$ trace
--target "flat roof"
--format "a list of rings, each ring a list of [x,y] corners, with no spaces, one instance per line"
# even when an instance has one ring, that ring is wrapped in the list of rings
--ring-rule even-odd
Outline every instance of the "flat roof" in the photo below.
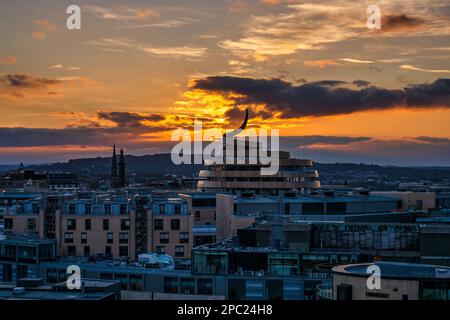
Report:
[[[136,275],[157,275],[180,276],[189,276],[192,272],[189,270],[176,270],[154,269],[147,268],[143,267],[123,266],[119,266],[109,265],[105,263],[76,263],[83,271],[105,272],[118,273],[122,273]],[[70,265],[75,264],[72,262],[55,261],[57,262],[49,262],[41,263],[40,266],[45,268],[66,269]]]
[[[234,196],[235,203],[279,203],[280,201],[284,203],[307,203],[350,202],[386,202],[399,201],[402,199],[391,196],[380,196],[376,195],[374,196],[348,195],[322,196],[324,195],[314,196],[284,197],[268,196],[259,196],[257,195],[253,197],[248,197]]]
[[[216,197],[216,193],[210,192],[179,192],[179,195],[183,195],[190,196],[193,198],[214,198]]]
[[[0,300],[100,300],[109,297],[114,293],[108,292],[94,292],[90,293],[74,292],[70,292],[39,290],[35,290],[25,289],[25,292],[17,295],[13,294],[12,290],[0,290]]]
[[[367,272],[367,268],[372,265],[375,265],[379,267],[381,272],[381,278],[417,280],[421,280],[446,279],[450,279],[450,267],[432,265],[394,262],[375,262],[377,263],[344,265],[337,266],[332,269],[332,273],[342,274],[360,277],[367,277],[371,274]]]

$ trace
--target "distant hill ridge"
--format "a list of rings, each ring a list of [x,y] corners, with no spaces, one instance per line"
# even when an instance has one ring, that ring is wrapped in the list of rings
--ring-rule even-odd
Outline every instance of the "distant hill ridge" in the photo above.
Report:
[[[127,174],[133,173],[140,175],[182,174],[188,176],[197,174],[203,165],[176,165],[172,163],[170,154],[156,154],[152,155],[137,156],[129,155],[125,156]],[[371,172],[396,176],[402,175],[417,174],[425,176],[429,175],[434,176],[437,174],[442,177],[450,177],[450,167],[426,167],[420,168],[387,166],[364,164],[342,163],[325,164],[323,163],[315,163],[315,168],[322,174],[330,173],[355,171],[356,172]],[[95,158],[74,159],[67,162],[60,162],[51,164],[28,166],[27,168],[33,169],[39,171],[50,171],[71,172],[82,175],[103,175],[108,176],[111,168],[111,157],[99,157]]]

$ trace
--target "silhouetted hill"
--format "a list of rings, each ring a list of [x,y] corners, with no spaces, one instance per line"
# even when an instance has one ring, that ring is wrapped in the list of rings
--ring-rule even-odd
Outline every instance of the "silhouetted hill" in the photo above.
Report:
[[[4,172],[13,170],[18,168],[18,165],[0,165],[0,172]]]
[[[319,171],[321,178],[330,177],[341,177],[347,179],[358,177],[363,179],[370,176],[377,176],[387,180],[394,180],[398,179],[405,180],[435,180],[450,179],[450,167],[402,167],[345,163],[335,163],[331,164],[315,163],[315,168]],[[170,154],[154,154],[156,155],[135,156],[129,155],[125,157],[127,174],[135,173],[142,176],[153,175],[176,174],[182,174],[188,176],[197,174],[202,167],[201,165],[174,165],[171,160]],[[42,165],[37,165],[28,167],[40,171],[52,171],[71,172],[83,175],[108,176],[110,172],[111,161],[111,157],[106,158],[96,157],[98,158],[75,159],[67,162]]]
[[[127,174],[148,175],[171,174],[183,174],[187,176],[198,173],[202,166],[200,165],[174,165],[171,160],[170,154],[154,154],[156,155],[135,156],[129,155],[125,157]],[[39,171],[53,171],[70,172],[82,175],[109,175],[111,168],[111,157],[104,158],[100,157],[95,158],[74,159],[67,162],[42,165],[29,166],[29,168]]]

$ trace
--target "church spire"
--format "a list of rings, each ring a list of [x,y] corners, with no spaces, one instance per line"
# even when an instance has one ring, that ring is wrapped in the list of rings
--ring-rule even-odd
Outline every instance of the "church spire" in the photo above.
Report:
[[[123,149],[120,150],[119,165],[119,176],[118,185],[121,189],[122,188],[126,186],[125,175],[125,161]]]
[[[117,163],[116,148],[114,143],[113,148],[112,162],[111,171],[111,184],[113,187],[117,186],[117,180],[118,176],[117,169]]]

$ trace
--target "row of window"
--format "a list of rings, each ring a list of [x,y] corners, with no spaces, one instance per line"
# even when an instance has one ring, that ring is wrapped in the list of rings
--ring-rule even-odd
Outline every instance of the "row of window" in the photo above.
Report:
[[[35,231],[36,229],[36,219],[34,218],[28,218],[27,221],[27,230],[30,231]],[[12,230],[14,226],[14,220],[11,218],[5,218],[4,221],[4,229],[7,230]]]
[[[161,232],[160,235],[160,243],[162,244],[166,244],[170,242],[169,235],[169,233],[167,232]],[[180,232],[179,235],[179,239],[180,243],[189,243],[189,233],[187,232]]]
[[[67,229],[68,230],[75,231],[77,228],[77,220],[75,219],[67,219],[66,225]],[[130,228],[130,220],[128,219],[122,219],[121,222],[121,229],[122,231],[129,230]],[[92,227],[92,224],[91,219],[85,219],[85,224],[84,228],[86,231],[90,231]],[[109,219],[103,219],[103,230],[107,232],[110,228],[110,223]]]
[[[128,246],[119,246],[119,256],[122,257],[128,257],[129,255]],[[75,246],[67,246],[67,256],[76,256],[77,254],[77,247]],[[112,257],[112,247],[110,246],[105,246],[105,256],[110,257]],[[83,246],[83,252],[84,256],[90,256],[91,254],[90,246]]]
[[[77,205],[75,204],[69,204],[68,209],[68,214],[73,214],[73,215],[77,213]],[[125,204],[121,204],[119,208],[119,214],[124,215],[128,213],[128,206]],[[84,207],[84,214],[92,214],[92,208],[91,204],[85,204]],[[104,214],[107,215],[111,215],[111,204],[105,204],[104,207]]]
[[[185,250],[184,246],[175,246],[175,257],[184,257],[185,251]],[[164,254],[166,253],[165,246],[156,246],[156,253],[160,254]]]
[[[164,230],[164,220],[162,219],[155,219],[154,222],[154,230]],[[171,230],[180,230],[180,220],[178,219],[171,219]]]
[[[64,242],[67,243],[73,243],[74,241],[74,236],[73,232],[66,232],[64,235]],[[129,237],[128,233],[119,233],[119,243],[122,244],[127,244],[129,239]],[[106,239],[108,244],[110,244],[114,243],[114,235],[111,231],[106,234]],[[82,232],[80,236],[81,241],[82,245],[87,243],[87,234],[86,232]]]

